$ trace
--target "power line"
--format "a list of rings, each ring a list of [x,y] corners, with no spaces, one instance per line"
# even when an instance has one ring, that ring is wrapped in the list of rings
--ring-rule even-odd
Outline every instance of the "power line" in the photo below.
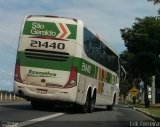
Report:
[[[12,55],[16,57],[16,49],[9,45],[5,42],[4,41],[0,41],[1,54],[0,55],[1,56],[0,63],[2,67],[2,65],[7,67],[9,67],[7,66],[13,67],[15,63],[15,61],[13,57],[9,57]]]
[[[14,63],[16,60],[16,55],[12,56],[14,55],[9,54],[5,54],[1,53],[0,56],[0,61],[6,61],[10,63]]]
[[[1,51],[0,52],[4,55],[2,56],[6,56],[8,54],[9,55],[16,56],[16,52],[10,51],[9,49],[3,48],[0,46]]]
[[[14,64],[4,61],[0,61],[0,65],[2,63],[3,66],[8,66],[6,67],[11,66],[13,66],[13,68],[15,63],[12,63]]]
[[[1,57],[0,61],[2,61],[13,64],[16,62],[16,58],[14,59]]]
[[[1,49],[5,51],[5,53],[9,53],[13,55],[16,55],[16,50],[14,50],[9,47],[8,47],[5,45],[1,43],[0,44]]]
[[[6,48],[10,49],[15,52],[16,50],[16,49],[12,47],[7,45],[8,44],[2,43],[0,40],[0,45]]]
[[[10,60],[12,59],[5,58],[1,58],[0,63],[1,61],[4,62],[12,64],[15,64],[16,60],[14,59]]]
[[[13,51],[17,51],[15,48],[9,45],[8,44],[8,43],[0,40],[0,43],[6,46],[6,47],[10,47],[8,48],[15,50]]]
[[[13,62],[14,64],[16,60],[16,56],[14,57],[10,57],[9,54],[4,56],[3,57],[0,53],[0,61],[5,61],[12,64]]]

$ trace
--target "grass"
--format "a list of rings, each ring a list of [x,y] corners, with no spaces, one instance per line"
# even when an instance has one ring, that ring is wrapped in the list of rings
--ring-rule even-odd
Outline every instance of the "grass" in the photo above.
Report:
[[[160,108],[155,107],[151,107],[149,108],[138,108],[141,110],[150,114],[154,115],[158,117],[160,117]]]
[[[160,107],[156,107],[150,106],[149,108],[145,108],[144,104],[138,102],[135,104],[134,105],[132,101],[129,101],[127,102],[126,103],[133,107],[138,108],[140,110],[150,114],[155,115],[155,116],[160,117]]]
[[[138,102],[135,104],[132,103],[134,102],[128,102],[129,105],[133,107],[140,108],[144,108],[145,107],[144,104],[138,103]]]

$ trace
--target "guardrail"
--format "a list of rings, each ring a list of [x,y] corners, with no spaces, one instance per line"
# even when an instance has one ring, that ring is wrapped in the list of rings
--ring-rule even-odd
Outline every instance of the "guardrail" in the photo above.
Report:
[[[8,93],[0,93],[0,101],[10,101],[19,100],[23,100],[23,98],[18,97],[14,94]]]

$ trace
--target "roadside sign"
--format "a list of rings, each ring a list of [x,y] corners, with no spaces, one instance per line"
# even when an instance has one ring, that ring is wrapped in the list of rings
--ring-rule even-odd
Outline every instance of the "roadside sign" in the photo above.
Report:
[[[130,91],[131,95],[133,96],[137,96],[137,95],[139,92],[139,90],[134,86],[133,86]]]

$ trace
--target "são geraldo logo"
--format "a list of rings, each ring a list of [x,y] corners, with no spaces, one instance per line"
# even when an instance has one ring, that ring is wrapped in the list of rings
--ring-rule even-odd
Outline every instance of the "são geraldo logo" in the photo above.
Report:
[[[52,36],[54,37],[58,34],[56,32],[52,30],[48,30],[46,29],[44,24],[42,23],[36,22],[34,22],[32,23],[31,34],[35,35],[46,36]]]
[[[28,35],[41,36],[45,36],[57,38],[62,39],[74,39],[74,40],[76,39],[77,31],[77,25],[73,24],[67,24],[63,22],[53,22],[31,21],[26,21],[24,25],[23,31],[23,35]]]

